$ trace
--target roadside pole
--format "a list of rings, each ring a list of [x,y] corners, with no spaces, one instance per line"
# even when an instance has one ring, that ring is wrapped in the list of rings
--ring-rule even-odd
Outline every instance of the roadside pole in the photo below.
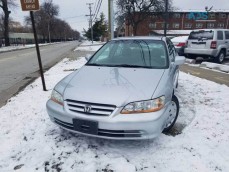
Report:
[[[114,13],[113,4],[113,0],[108,0],[108,15],[109,25],[108,29],[109,37],[110,40],[114,38]]]
[[[46,88],[44,76],[43,71],[41,58],[40,53],[38,42],[36,30],[35,24],[33,11],[38,11],[39,9],[39,1],[37,0],[29,1],[21,0],[21,3],[22,11],[30,11],[30,15],[33,29],[34,35],[34,39],[35,41],[37,54],[38,60],[40,71],[41,78],[43,87],[43,91],[47,91]]]
[[[37,54],[38,60],[40,71],[41,78],[42,80],[43,90],[46,91],[47,91],[46,88],[44,76],[43,71],[42,63],[40,53],[38,42],[36,30],[35,25],[34,16],[33,11],[30,11],[30,15],[32,23],[33,30],[34,34],[35,41]]]

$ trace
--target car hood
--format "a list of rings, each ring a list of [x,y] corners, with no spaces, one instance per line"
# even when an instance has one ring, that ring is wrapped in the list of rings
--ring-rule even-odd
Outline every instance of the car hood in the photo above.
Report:
[[[107,67],[85,66],[78,71],[68,84],[64,92],[64,100],[68,99],[87,102],[93,103],[97,103],[114,105],[118,107],[123,106],[131,102],[151,99],[154,92],[155,91],[160,80],[163,75],[165,69],[159,69],[129,68]]]

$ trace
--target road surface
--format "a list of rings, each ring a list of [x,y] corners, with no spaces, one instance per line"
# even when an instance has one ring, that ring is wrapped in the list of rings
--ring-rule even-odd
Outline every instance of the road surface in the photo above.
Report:
[[[35,48],[28,49],[20,50],[10,52],[2,53],[0,55],[0,107],[11,97],[19,91],[23,87],[30,82],[39,76],[39,69],[37,57]],[[44,46],[40,47],[41,57],[44,70],[49,68],[62,59],[70,54],[74,48],[80,44],[77,42],[67,42],[65,43],[60,43],[52,45]]]

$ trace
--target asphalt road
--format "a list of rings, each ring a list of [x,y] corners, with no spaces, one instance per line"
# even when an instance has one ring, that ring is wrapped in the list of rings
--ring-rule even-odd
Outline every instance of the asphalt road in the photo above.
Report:
[[[35,48],[28,49],[20,50],[10,52],[2,53],[0,55],[0,107],[11,97],[15,94],[27,84],[32,81],[39,76],[39,69],[37,57]],[[43,65],[44,70],[48,69],[62,59],[66,57],[71,54],[73,49],[77,47],[80,44],[77,42],[68,42],[64,43],[60,43],[52,45],[44,46],[40,47],[41,57]]]

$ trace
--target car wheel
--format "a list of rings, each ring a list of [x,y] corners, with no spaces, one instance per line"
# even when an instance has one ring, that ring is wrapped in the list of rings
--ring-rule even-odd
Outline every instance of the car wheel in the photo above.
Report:
[[[179,102],[176,96],[174,95],[173,95],[170,107],[169,112],[170,113],[168,118],[166,122],[165,128],[164,128],[163,132],[168,132],[174,125],[177,119],[179,112]]]
[[[214,58],[216,59],[214,59],[216,63],[222,64],[225,58],[225,54],[224,51],[221,50],[218,56],[216,57]]]

